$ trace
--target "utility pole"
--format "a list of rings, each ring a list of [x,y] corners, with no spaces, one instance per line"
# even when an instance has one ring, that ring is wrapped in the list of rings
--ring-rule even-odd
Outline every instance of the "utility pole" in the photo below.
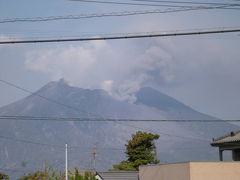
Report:
[[[92,152],[93,158],[93,169],[95,172],[96,168],[96,153],[97,155],[96,150],[96,145],[93,150],[93,154]]]
[[[66,143],[65,146],[65,180],[68,180],[68,151],[67,153],[68,147]]]
[[[92,158],[91,162],[93,170],[95,171],[96,169],[96,159],[97,153],[97,149],[96,145],[97,147],[97,143],[96,143],[93,148],[93,151],[91,152]]]

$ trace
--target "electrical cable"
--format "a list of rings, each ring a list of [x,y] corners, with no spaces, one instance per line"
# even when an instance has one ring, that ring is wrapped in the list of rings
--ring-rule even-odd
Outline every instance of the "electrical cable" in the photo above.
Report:
[[[108,33],[90,33],[86,32],[86,34],[79,35],[59,36],[32,36],[20,37],[20,36],[13,38],[7,37],[9,38],[1,38],[0,36],[0,41],[7,40],[12,40],[27,39],[32,40],[30,39],[54,38],[71,38],[88,37],[94,37],[111,36],[116,36],[123,35],[121,36],[132,35],[142,35],[143,33],[148,34],[153,34],[170,32],[174,33],[173,32],[177,33],[178,32],[183,32],[188,31],[191,29],[181,29],[177,30],[172,30],[162,31],[164,30],[158,31],[140,32],[134,32],[128,33],[130,32]],[[190,30],[192,31],[196,31],[211,30],[217,30],[222,29],[220,30],[227,29],[236,29],[240,28],[240,26],[233,26],[229,27],[206,28],[195,28]]]
[[[58,148],[64,148],[64,146],[51,144],[37,142],[28,140],[13,138],[14,137],[9,137],[0,135],[1,140],[2,139],[14,141],[24,143],[37,145],[44,146],[50,146]]]
[[[202,6],[191,6],[187,5],[189,6],[184,5],[185,6],[177,5],[161,4],[145,3],[133,3],[129,2],[115,1],[109,1],[97,0],[99,1],[95,0],[71,0],[69,1],[74,1],[87,3],[91,3],[108,4],[125,5],[142,6],[154,6],[171,7],[192,7],[190,8],[195,7],[204,7]],[[239,4],[233,3],[235,4],[231,3],[220,3],[218,5],[236,6],[239,6]],[[153,1],[155,0],[149,1],[145,1],[137,0],[135,1],[142,2],[156,2],[154,3],[158,2],[158,3],[162,1]],[[188,5],[189,4],[196,4],[192,2],[192,3],[189,2]],[[168,2],[170,3],[177,3],[172,1],[173,2]],[[182,2],[182,5],[183,3],[187,4],[187,3],[186,2]],[[167,2],[163,2],[166,3],[167,3]],[[198,5],[200,4],[199,2]],[[135,0],[131,0],[133,1]],[[201,5],[203,5],[202,3]],[[208,5],[210,5],[209,3]],[[211,5],[213,5],[212,3]],[[217,5],[216,3],[215,5]],[[206,3],[205,4],[206,6]]]
[[[0,23],[4,23],[23,22],[32,22],[51,21],[59,20],[78,19],[91,18],[110,17],[128,16],[139,15],[149,14],[166,13],[177,12],[182,11],[195,10],[195,8],[179,8],[177,9],[169,8],[165,10],[157,9],[150,10],[136,11],[129,11],[115,12],[96,14],[84,14],[76,15],[58,16],[41,17],[25,18],[14,18],[0,19]]]
[[[1,171],[7,171],[11,172],[20,173],[18,172],[26,173],[26,171],[14,169],[10,169],[0,168]]]
[[[169,0],[171,1],[157,0],[128,0],[130,1],[145,2],[153,2],[162,3],[166,3],[181,4],[191,4],[206,5],[238,5],[240,4],[227,3],[223,3],[209,2],[205,2],[189,1],[173,1]]]
[[[198,138],[192,137],[188,137],[176,135],[174,135],[161,131],[159,134],[170,136],[172,136],[180,138],[186,138],[202,140],[207,141],[209,140]],[[146,130],[150,132],[155,133],[153,130],[151,130],[144,128],[137,127],[129,124],[127,125],[121,124],[121,125],[130,127],[141,130],[146,131]],[[118,120],[112,119],[99,119],[98,121],[106,122],[107,121],[118,122]],[[45,120],[52,121],[52,119],[50,118],[46,118],[46,117],[44,118],[37,118],[38,121],[39,120]],[[25,120],[26,116],[21,116],[23,117],[19,117],[16,119],[14,118],[14,120]],[[13,120],[13,119],[7,119],[7,116],[2,116],[0,118],[2,120]],[[16,139],[8,137],[0,136],[0,138],[4,138],[7,139],[7,138],[11,140],[11,139],[19,141]],[[29,117],[26,119],[30,120],[34,120],[35,121],[36,119],[32,118],[34,117]],[[27,143],[31,143],[31,141],[18,140],[21,142],[21,141]],[[62,118],[68,121],[71,121],[71,118]],[[46,144],[36,143],[34,144],[41,145],[48,145],[50,144]],[[78,148],[78,146],[71,146],[71,148]],[[55,120],[59,121],[63,121],[58,119],[63,119],[61,118],[60,118]],[[126,122],[131,121],[129,120],[123,120]],[[139,122],[138,120],[134,120],[134,122]],[[149,120],[144,120],[144,122],[147,122]],[[89,121],[90,120],[86,120],[88,123]],[[82,120],[82,118],[77,118],[80,119]],[[85,119],[83,119],[84,121],[85,121]],[[140,122],[142,122],[141,119]],[[10,117],[9,115],[8,117]],[[4,118],[6,117],[6,119]],[[168,121],[167,119],[166,121]],[[80,146],[79,148],[81,148]],[[165,123],[165,120],[164,121]]]
[[[69,117],[45,117],[27,116],[0,116],[0,120],[7,120],[26,121],[59,121],[66,122],[64,121],[71,122],[150,122],[160,122],[164,123],[168,122],[181,123],[214,123],[233,122],[240,122],[240,120],[238,119],[225,120],[217,119],[204,119],[206,120],[198,119],[127,119],[107,118],[89,118]]]
[[[21,87],[11,83],[4,80],[0,79],[0,83],[1,82],[7,85],[15,88],[27,93],[31,94],[31,95],[39,97],[49,102],[59,105],[64,107],[75,111],[79,113],[79,112],[83,112],[87,114],[92,114],[90,115],[96,116],[95,114],[88,112],[87,111],[76,108],[62,103],[50,98],[43,96],[33,92]]]
[[[102,1],[92,0],[71,0],[69,1],[74,1],[88,3],[93,3],[108,4],[126,5],[142,6],[152,6],[157,7],[155,6],[166,7],[194,7],[192,6],[188,6],[172,5],[163,5],[159,4],[145,3],[138,3],[124,2],[120,1],[122,2],[116,1],[104,1],[100,0]]]
[[[63,149],[66,147],[63,145],[59,145],[46,143],[42,143],[35,141],[23,139],[20,139],[12,137],[4,136],[0,135],[0,139],[2,139],[18,142],[29,144],[44,146],[48,146],[49,148],[49,146],[57,148]],[[92,148],[90,147],[74,146],[69,145],[69,150],[72,149],[80,149],[89,150]],[[112,147],[107,148],[103,147],[100,147],[96,149],[103,150],[124,150],[126,149],[114,148],[110,148]]]
[[[151,38],[156,37],[162,37],[181,36],[189,36],[198,35],[215,34],[232,33],[236,32],[240,32],[240,29],[222,29],[220,30],[205,31],[201,31],[195,32],[197,31],[188,32],[170,33],[152,34],[132,35],[113,36],[99,37],[79,38],[75,38],[55,39],[44,39],[38,40],[40,39],[30,40],[16,40],[4,41],[0,41],[1,46],[2,45],[11,44],[20,44],[39,43],[46,43],[53,42],[57,43],[62,42],[66,42],[85,41],[92,41],[107,40],[111,40],[130,39]]]
[[[7,81],[3,80],[0,79],[0,83],[1,82],[5,84],[21,90],[25,92],[27,92],[33,95],[38,96],[48,101],[56,103],[57,102],[53,101],[50,99],[43,96],[40,96],[36,93],[30,92],[32,91],[27,90],[24,88],[18,86]],[[118,124],[122,126],[131,127],[139,130],[143,130],[146,131],[146,129],[145,128],[137,127],[129,124],[125,125],[127,124],[123,124],[119,122],[113,121],[113,122]],[[164,134],[164,135],[176,137],[181,138],[187,138],[185,137],[184,137],[176,135],[169,134],[162,132],[161,133],[157,132],[160,134]],[[107,119],[105,118],[100,115],[97,116],[100,117],[102,119]],[[56,104],[63,106],[65,104],[59,103]],[[63,107],[68,107],[68,108],[72,106],[65,106]],[[199,139],[201,138],[193,138],[195,139]],[[200,139],[202,140],[206,141],[205,139]],[[153,132],[152,130],[148,130],[148,131],[152,131]],[[193,139],[192,137],[189,138]]]
[[[168,8],[163,10],[161,9],[146,10],[138,11],[130,11],[114,12],[104,13],[96,14],[98,13],[90,14],[71,15],[61,16],[54,16],[42,17],[22,18],[14,18],[0,19],[0,23],[2,24],[5,23],[24,22],[43,22],[48,21],[65,20],[84,19],[88,18],[92,18],[111,17],[132,16],[137,15],[156,14],[169,13],[170,13],[186,11],[200,10],[211,9],[216,9],[229,8],[233,6],[234,5],[221,5],[223,6],[219,6],[199,7],[190,7],[176,8]],[[235,9],[239,9],[240,11],[240,7]]]

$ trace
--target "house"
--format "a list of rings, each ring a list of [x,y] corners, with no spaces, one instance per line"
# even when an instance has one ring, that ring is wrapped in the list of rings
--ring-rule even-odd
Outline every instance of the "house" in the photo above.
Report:
[[[96,172],[96,174],[95,178],[98,180],[138,180],[138,171],[107,171],[105,172]]]
[[[223,159],[223,151],[228,150],[232,151],[232,159],[235,161],[240,161],[240,131],[234,131],[236,132],[232,132],[224,136],[214,139],[213,138],[213,142],[210,144],[215,147],[219,147],[219,158],[221,162]]]
[[[164,164],[156,165],[152,165],[140,166],[139,169],[139,180],[239,180],[240,178],[240,163],[238,162],[184,162],[182,163]]]

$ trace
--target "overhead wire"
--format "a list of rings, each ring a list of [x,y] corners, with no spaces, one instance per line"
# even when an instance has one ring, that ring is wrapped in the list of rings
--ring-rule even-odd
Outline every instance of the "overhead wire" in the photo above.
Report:
[[[206,2],[190,1],[174,1],[168,0],[170,1],[162,0],[128,0],[130,1],[145,2],[163,3],[176,4],[188,4],[203,5],[240,5],[235,3],[234,4],[232,3],[226,3],[222,2],[224,3],[216,2]]]
[[[0,139],[2,139],[14,141],[24,143],[43,146],[48,146],[48,147],[50,146],[58,148],[64,148],[64,146],[58,145],[53,144],[43,143],[38,142],[24,139],[20,139],[12,137],[4,136],[0,135]]]
[[[126,119],[128,120],[124,119],[87,119],[79,119],[74,118],[74,120],[71,118],[68,118],[68,120],[65,118],[61,118],[61,121],[69,121],[69,119],[71,119],[70,121],[128,121],[137,122],[141,121],[159,122],[196,122],[226,122],[226,120],[148,120]],[[0,138],[5,139],[11,140],[15,140],[20,142],[32,144],[39,145],[48,146],[61,147],[62,149],[62,146],[50,144],[42,143],[35,142],[26,140],[18,139],[14,139],[10,137],[0,136]],[[42,119],[38,117],[30,117],[30,118],[34,118],[34,120],[38,119],[39,120],[47,120],[45,116],[44,119]],[[24,89],[22,89],[18,87],[17,88],[26,91],[24,92],[32,93],[31,91],[27,91]],[[240,121],[240,120],[227,120],[230,121],[235,122]],[[9,119],[10,117],[6,117],[7,116],[2,117],[1,115],[0,119],[4,118],[8,118]],[[43,97],[40,96],[42,98],[50,100],[50,99]],[[29,117],[27,117],[27,120],[30,120]],[[19,118],[17,117],[12,117],[10,118]],[[55,118],[54,118],[54,120],[60,120]],[[115,148],[114,148],[116,150],[120,150]],[[65,105],[63,104],[58,104],[61,105]],[[69,106],[64,106],[67,107],[71,107]],[[190,138],[188,137],[183,137],[186,138]],[[55,101],[54,101],[55,103],[57,102]],[[168,135],[170,134],[165,134]],[[36,95],[38,96],[40,95]],[[22,116],[21,118],[23,118]],[[46,117],[48,118],[50,117]],[[24,120],[26,120],[25,118]],[[49,120],[51,119],[47,119]],[[52,118],[51,120],[53,120]],[[122,148],[121,150],[123,150]],[[4,170],[6,170],[5,168]]]
[[[41,95],[37,93],[35,93],[31,91],[19,86],[4,80],[0,79],[0,83],[1,82],[7,85],[15,88],[27,93],[32,95],[35,96],[36,96],[45,100],[52,103],[62,106],[69,109],[74,110],[74,111],[80,113],[78,112],[83,112],[87,114],[90,114],[96,116],[96,114],[91,113],[87,111],[81,109],[68,105],[62,103],[54,99],[49,98]]]
[[[1,171],[7,171],[12,172],[19,173],[22,172],[20,173],[25,173],[27,172],[23,170],[13,169],[0,168]]]
[[[109,1],[97,0],[99,1],[95,0],[69,0],[72,1],[82,2],[89,3],[93,3],[108,4],[126,5],[141,6],[150,6],[157,7],[155,6],[166,7],[192,7],[194,6],[189,6],[173,5],[164,5],[160,4],[144,3],[133,3],[129,2],[115,1]]]
[[[84,19],[88,18],[92,18],[111,17],[132,16],[137,15],[156,14],[167,13],[171,13],[185,11],[201,10],[208,9],[216,9],[229,8],[238,5],[223,5],[219,6],[212,6],[192,7],[188,7],[172,8],[168,8],[163,10],[161,9],[146,10],[136,11],[129,11],[113,12],[101,13],[85,14],[75,15],[55,16],[42,17],[22,18],[12,18],[0,19],[0,23],[2,24],[5,23],[24,22],[39,22],[48,21],[65,20]],[[240,8],[236,8],[239,9],[240,11]]]
[[[42,143],[30,140],[14,138],[15,137],[4,136],[0,135],[0,139],[10,140],[12,141],[24,143],[30,144],[44,146],[48,146],[49,148],[49,146],[58,148],[65,149],[65,146],[63,145],[50,144],[46,143]],[[104,151],[102,150],[106,151],[109,150],[123,151],[127,150],[123,148],[107,147],[96,147],[97,150]],[[74,149],[85,149],[90,150],[93,148],[89,147],[75,146],[70,145],[68,146],[69,150]],[[186,148],[182,148],[185,149],[195,149],[195,147],[184,147]],[[197,139],[200,140],[204,140],[202,139]],[[195,137],[194,139],[196,139]],[[88,152],[90,152],[89,150]]]
[[[240,10],[240,8],[234,8],[235,7],[239,7],[240,5],[239,3],[218,3],[206,2],[202,2],[186,1],[169,1],[153,0],[130,0],[128,1],[143,2],[144,2],[161,3],[159,4],[163,3],[174,4],[185,4],[190,5],[188,4],[195,5],[209,5],[207,6],[194,6],[192,7],[199,8],[199,10],[204,9],[208,9],[209,7],[209,9],[213,8],[214,10],[214,8],[219,9],[231,9]],[[215,6],[215,7],[213,6],[214,4]],[[231,8],[232,6],[233,8]]]
[[[151,14],[164,13],[177,12],[181,11],[194,10],[193,8],[189,9],[183,8],[177,8],[179,9],[173,8],[169,8],[164,10],[160,9],[147,10],[137,11],[130,11],[114,12],[104,13],[96,14],[98,13],[90,14],[71,15],[61,16],[55,16],[41,17],[23,18],[14,18],[0,19],[0,23],[2,24],[4,23],[23,22],[32,22],[51,21],[60,20],[77,19],[92,18],[109,17],[128,16],[138,15]]]
[[[214,123],[233,122],[240,122],[240,120],[238,119],[231,119],[227,120],[217,119],[131,119],[125,118],[127,119],[109,118],[90,118],[70,117],[46,117],[26,116],[12,116],[9,115],[5,116],[0,116],[0,120],[7,120],[26,121],[59,121],[66,122],[64,121],[71,122],[150,122],[148,123],[153,122],[164,123],[168,122],[181,123]]]
[[[14,84],[4,80],[0,79],[0,83],[1,82],[5,84],[18,89],[31,94],[32,95],[38,96],[38,95],[37,93],[34,93],[26,89]],[[113,122],[116,123],[122,126],[129,127],[131,127],[135,129],[142,130],[146,131],[146,128],[137,127],[129,124],[124,124],[120,122],[115,122],[117,121]],[[181,138],[186,138],[188,137],[185,137],[179,136],[175,134],[171,134],[165,133],[161,131],[157,133],[161,134],[174,137]],[[53,102],[57,104],[62,106],[65,104],[60,103],[56,103],[57,102],[53,101],[50,99],[43,96],[39,96],[40,97],[48,101]],[[102,119],[107,119],[105,118],[100,115],[96,116],[99,117]],[[199,138],[190,137],[189,138],[194,139],[192,138],[197,139]],[[64,106],[65,107],[69,107],[67,108],[72,107],[67,105],[68,106]],[[149,130],[147,131],[151,131],[153,130]]]
[[[178,32],[174,33],[170,33],[146,34],[146,33],[141,34],[125,35],[114,36],[96,37],[77,38],[73,38],[53,39],[43,39],[23,40],[14,40],[0,41],[0,45],[11,44],[20,44],[39,43],[48,43],[53,42],[57,43],[62,42],[66,42],[85,41],[92,41],[107,40],[111,40],[130,39],[151,38],[156,37],[162,37],[181,36],[190,36],[197,35],[216,34],[231,33],[240,32],[240,29],[233,29],[221,28],[218,30],[212,30],[198,31]]]
[[[27,121],[45,120],[46,121],[55,121],[62,122],[60,121],[66,122],[64,121],[83,122],[116,122],[121,125],[126,126],[145,131],[154,132],[154,130],[152,130],[145,128],[137,127],[133,125],[129,124],[126,125],[118,122],[179,122],[193,122],[196,120],[188,120],[190,121],[183,120],[185,121],[177,120],[155,120],[153,121],[149,120],[131,119],[105,119],[107,118],[101,119],[95,119],[77,118],[63,118],[41,117],[20,116],[2,116],[1,115],[0,120],[6,120]],[[186,138],[202,140],[206,141],[206,139],[199,138],[193,137],[187,137],[178,135],[174,135],[160,131],[159,134],[181,138]],[[227,121],[218,120],[220,121],[215,121],[218,122],[225,122]],[[73,148],[78,148],[78,146],[70,146]],[[204,122],[204,119],[203,121],[200,122]],[[197,119],[196,122],[198,122]],[[239,123],[240,121],[240,120],[238,121]],[[213,121],[208,121],[211,122]],[[1,139],[1,135],[0,137]]]
[[[20,139],[12,137],[4,136],[0,135],[0,139],[3,139],[18,142],[29,144],[37,145],[42,146],[48,146],[58,148],[65,149],[65,146],[63,145],[59,145],[46,143],[42,143],[30,140],[22,139]],[[106,151],[110,150],[117,151],[123,151],[127,150],[123,148],[105,147],[98,147],[95,149],[102,151]],[[93,148],[89,147],[75,146],[70,145],[68,146],[69,150],[74,149],[81,149],[88,150],[87,152],[91,152],[90,150]],[[197,140],[211,142],[205,139],[191,137],[191,139]],[[190,137],[179,136],[177,137],[184,138],[188,138]],[[193,149],[193,147],[188,147],[190,148],[189,149]],[[165,135],[169,135],[164,133],[163,133]],[[188,149],[187,147],[184,148],[186,148]]]
[[[170,7],[186,7],[190,8],[195,7],[205,7],[203,6],[199,6],[185,5],[172,5],[173,1],[168,4],[166,4],[168,2],[164,2],[165,4],[160,4],[158,3],[162,1],[146,1],[136,0],[134,1],[143,2],[151,2],[149,3],[134,3],[128,2],[116,1],[112,1],[96,0],[71,0],[69,1],[74,1],[86,3],[90,3],[107,4],[124,5],[142,6],[153,6]],[[219,3],[214,5],[220,5],[235,6],[239,6],[239,4],[233,3]],[[190,4],[194,4],[193,2],[191,3],[187,3]],[[199,3],[198,5],[204,5]],[[206,4],[205,2],[205,5],[209,5],[211,4]],[[153,4],[153,3],[157,3],[158,4]],[[183,4],[185,2],[181,3]],[[185,4],[187,4],[186,1]],[[133,1],[135,0],[131,0]],[[211,5],[213,5],[212,3]]]
[[[0,37],[0,41],[7,40],[12,40],[27,39],[31,40],[32,39],[51,38],[70,38],[89,37],[94,37],[113,36],[119,36],[134,35],[151,34],[164,33],[169,32],[167,33],[173,32],[171,33],[184,32],[188,31],[191,29],[180,29],[176,30],[163,30],[157,31],[139,32],[125,32],[107,33],[91,33],[85,32],[84,34],[78,35],[61,36],[23,36],[3,38]],[[214,30],[235,29],[239,29],[240,27],[240,26],[232,26],[230,27],[223,27],[205,28],[196,28],[190,30],[192,31],[197,31],[210,30]]]
[[[47,143],[43,143],[31,140],[15,138],[15,137],[4,136],[0,135],[0,139],[2,139],[12,141],[19,142],[23,143],[36,145],[43,146],[53,147],[63,149],[65,149],[65,146],[63,145],[59,145]],[[72,145],[68,144],[68,146],[69,150],[74,149],[78,149],[78,150],[80,149],[89,150],[93,149],[91,147],[87,147]],[[99,147],[96,149],[103,150],[126,150],[121,148],[104,147]]]
[[[211,141],[204,138],[200,138],[191,136],[192,137],[188,136],[176,135],[177,134],[172,135],[174,134],[163,132],[165,131],[159,130],[162,132],[157,132],[157,130],[150,129],[138,127],[134,126],[136,125],[129,124],[126,126],[132,127],[132,128],[141,130],[145,131],[147,130],[148,132],[155,133],[162,135],[170,136],[179,138],[184,139],[192,139],[202,141],[209,142]]]
[[[72,121],[107,121],[122,121],[141,122],[145,121],[152,122],[194,122],[192,121],[197,122],[236,122],[240,121],[240,120],[145,120],[129,119],[125,120],[127,119],[90,119],[84,118],[86,119],[81,119],[77,118],[79,119],[69,120]],[[17,141],[25,143],[36,144],[34,145],[52,146],[59,147],[61,146],[56,145],[41,143],[39,143],[31,141],[18,139]],[[0,138],[5,139],[14,140],[10,137],[8,137],[0,136]],[[69,121],[66,118],[62,119],[61,117],[61,121]],[[161,13],[159,12],[147,12],[150,13]],[[5,118],[6,118],[6,116],[4,117],[1,116],[0,119]],[[28,91],[25,92],[32,93],[34,92]],[[45,119],[40,119],[43,120],[47,120],[45,116]],[[63,104],[58,104],[61,105],[65,105]],[[188,137],[183,137],[186,138],[190,138]],[[15,118],[17,117],[13,117],[11,118]],[[168,135],[170,134],[166,134],[164,135]],[[26,91],[23,89],[22,89],[22,90]],[[67,118],[70,119],[72,118]],[[29,120],[31,119],[26,119]],[[180,11],[179,9],[178,11]],[[0,22],[1,24],[1,20]],[[44,99],[46,99],[45,97]],[[67,107],[66,105],[65,107]],[[69,105],[68,107],[70,107]],[[10,118],[9,116],[8,118]],[[33,118],[32,116],[31,118]],[[34,118],[36,118],[35,116]],[[38,116],[37,118],[39,118]],[[47,118],[49,118],[48,116]],[[56,120],[55,118],[54,120]],[[62,146],[60,147],[62,148]]]
[[[11,137],[3,136],[0,135],[0,139],[10,140],[12,141],[24,143],[36,145],[51,147],[60,148],[63,150],[65,149],[65,146],[58,145],[52,144],[42,143],[34,141],[32,141],[24,139],[20,139]],[[78,153],[81,152],[81,154],[83,149],[87,149],[88,151],[86,152],[90,153],[91,152],[91,148],[89,146],[88,148],[80,146],[73,146],[69,145],[68,147],[70,152],[71,149],[78,149]],[[123,151],[127,149],[114,148],[108,147],[110,148],[103,147],[105,148],[101,147],[98,147],[97,150],[104,151]],[[0,170],[9,171],[16,171],[13,169],[1,169],[0,167]],[[70,155],[75,154],[71,152]],[[20,170],[19,172],[21,172]],[[80,150],[82,151],[79,151]]]

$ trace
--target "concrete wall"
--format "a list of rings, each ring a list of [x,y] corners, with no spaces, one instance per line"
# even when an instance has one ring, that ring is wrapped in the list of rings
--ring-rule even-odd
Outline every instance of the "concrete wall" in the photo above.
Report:
[[[187,162],[185,163],[165,164],[161,165],[145,166],[141,166],[139,169],[139,176],[140,180],[240,180],[240,163],[238,162]]]
[[[240,180],[240,163],[238,162],[191,162],[190,165],[190,180]]]

